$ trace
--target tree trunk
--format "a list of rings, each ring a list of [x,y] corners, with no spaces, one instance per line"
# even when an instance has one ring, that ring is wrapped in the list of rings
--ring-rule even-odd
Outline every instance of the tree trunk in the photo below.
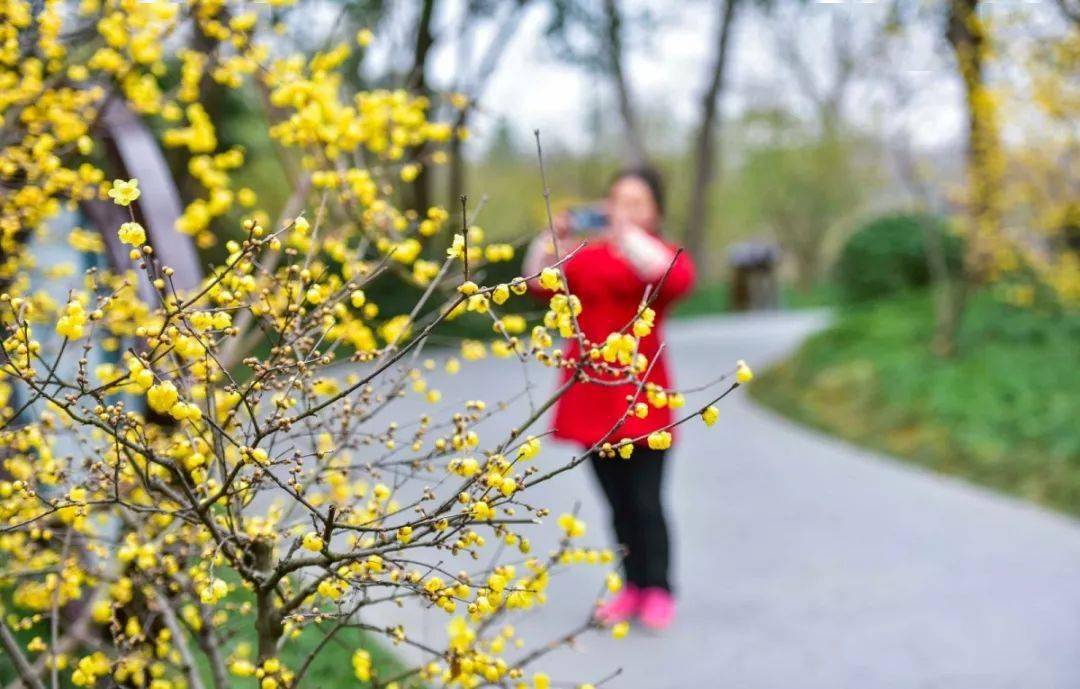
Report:
[[[447,204],[452,205],[454,199],[460,199],[464,194],[466,181],[465,176],[466,172],[463,157],[463,142],[456,136],[451,139],[449,146],[448,179],[448,189]]]
[[[529,4],[530,0],[517,0],[513,8],[501,23],[478,66],[470,86],[464,90],[469,102],[458,113],[454,126],[455,133],[467,125],[504,51],[517,29],[523,9]],[[451,140],[449,146],[448,192],[447,201],[451,206],[465,194],[467,168],[463,157],[464,151],[463,141],[455,135]],[[458,83],[465,83],[467,77],[463,74],[459,74]]]
[[[699,276],[703,281],[707,278],[710,267],[707,251],[708,200],[709,188],[715,177],[715,169],[720,168],[721,152],[715,133],[721,98],[723,94],[728,48],[738,0],[717,0],[718,17],[716,51],[710,81],[702,99],[701,117],[694,141],[694,174],[689,203],[685,241],[687,249],[697,259]]]
[[[967,263],[976,278],[984,271],[987,251],[986,241],[995,234],[1000,226],[1000,209],[998,199],[1002,174],[995,112],[987,97],[984,79],[984,60],[986,49],[986,38],[977,16],[978,0],[951,0],[947,36],[953,48],[964,87],[967,112],[967,148],[966,153],[969,217]]]
[[[935,326],[930,349],[939,357],[950,357],[956,352],[956,337],[962,317],[966,298],[965,282],[961,276],[950,275],[946,253],[945,238],[930,222],[923,222],[924,247],[934,292]]]
[[[635,165],[643,163],[646,157],[638,119],[632,96],[623,66],[622,24],[616,0],[603,0],[606,22],[607,56],[610,74],[616,88],[619,110],[625,129],[627,147],[624,151],[630,162]]]
[[[946,36],[953,49],[964,88],[967,111],[967,144],[966,157],[968,194],[967,243],[962,275],[955,284],[944,287],[937,302],[934,350],[943,356],[955,352],[955,338],[963,318],[969,284],[982,278],[989,266],[990,248],[987,243],[999,232],[1001,221],[999,198],[1003,171],[1001,162],[996,117],[992,104],[986,96],[984,66],[987,39],[977,15],[979,0],[950,0]]]
[[[423,0],[417,26],[413,65],[408,82],[409,90],[414,94],[420,96],[430,96],[430,91],[427,79],[426,63],[430,51],[434,44],[432,28],[435,0]],[[420,171],[411,186],[410,207],[424,214],[430,205],[430,177],[425,166],[421,166]],[[424,147],[415,147],[410,150],[409,156],[411,160],[417,160],[422,153]]]
[[[1080,3],[1075,0],[1056,0],[1056,3],[1061,13],[1076,26],[1080,28]]]
[[[946,358],[955,355],[957,347],[957,337],[965,310],[968,289],[965,279],[947,277],[935,286],[935,325],[931,348],[932,352],[939,357]]]
[[[935,326],[930,348],[938,357],[948,357],[955,353],[956,336],[962,314],[966,296],[962,277],[950,273],[946,251],[945,236],[929,222],[924,222],[922,228],[927,265],[934,293]],[[917,201],[920,212],[929,215],[941,215],[941,204],[935,200],[935,194],[919,173],[910,146],[910,141],[906,138],[893,146],[899,176]]]

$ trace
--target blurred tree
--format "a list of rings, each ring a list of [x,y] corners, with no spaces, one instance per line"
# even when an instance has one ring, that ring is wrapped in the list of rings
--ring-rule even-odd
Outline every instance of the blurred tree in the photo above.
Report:
[[[620,152],[630,164],[641,164],[647,157],[638,111],[625,65],[627,37],[633,30],[635,41],[647,41],[657,22],[657,15],[648,7],[630,13],[616,0],[551,0],[552,14],[546,32],[555,53],[562,60],[582,67],[609,80],[615,92],[626,145]]]
[[[920,158],[912,140],[924,124],[927,99],[937,97],[928,76],[949,73],[949,62],[938,51],[926,49],[915,41],[916,28],[928,23],[935,27],[941,20],[939,16],[909,13],[910,8],[895,2],[886,13],[876,35],[877,43],[868,66],[881,90],[888,159],[898,180],[909,198],[906,205],[913,210],[911,227],[920,233],[926,267],[935,297],[935,319],[932,349],[942,353],[950,350],[956,324],[953,314],[964,291],[962,271],[954,265],[955,244],[929,219],[939,216],[948,218],[954,211],[941,180],[950,173]],[[913,53],[920,55],[918,68],[912,70],[910,57]],[[941,38],[931,38],[932,44]]]
[[[616,88],[619,110],[626,128],[628,151],[632,163],[641,164],[646,158],[638,117],[624,68],[623,30],[620,10],[615,0],[603,0],[603,5],[606,34],[605,46],[607,50],[607,57],[613,83]]]
[[[842,126],[843,108],[853,86],[867,65],[872,62],[868,59],[877,48],[881,37],[874,32],[858,32],[848,8],[843,5],[829,6],[826,21],[819,25],[810,23],[821,16],[823,5],[795,2],[776,8],[773,14],[776,52],[785,65],[797,92],[810,104],[823,136],[830,137],[837,136]]]
[[[693,178],[689,198],[685,242],[687,249],[697,258],[702,281],[708,280],[709,263],[707,254],[707,195],[718,169],[722,169],[718,139],[716,133],[721,101],[724,90],[730,39],[737,14],[736,10],[743,0],[715,0],[716,18],[715,51],[709,74],[709,79],[702,96],[699,120],[694,138],[694,155]]]
[[[960,229],[968,240],[964,269],[960,279],[948,286],[941,286],[936,304],[935,329],[932,347],[939,356],[950,356],[955,350],[956,336],[961,322],[970,286],[986,276],[989,269],[989,255],[992,238],[1001,233],[1001,190],[1004,171],[996,103],[986,83],[986,64],[989,47],[988,35],[979,14],[980,0],[949,0],[943,6],[914,8],[896,0],[891,7],[888,31],[896,31],[920,21],[940,22],[943,27],[942,35],[949,46],[963,90],[963,105],[966,114],[964,140],[966,173],[965,216]],[[914,167],[908,163],[908,172],[913,175]],[[937,252],[929,252],[931,260]]]
[[[1080,3],[1076,0],[1055,0],[1056,3],[1061,12],[1064,16],[1075,24],[1080,25]]]
[[[962,278],[939,289],[933,350],[940,355],[952,355],[970,292],[989,285],[1014,305],[1029,306],[1039,301],[1070,305],[1080,297],[1080,261],[1065,239],[1077,221],[1077,185],[1080,145],[1075,124],[1080,105],[1080,88],[1076,79],[1080,65],[1080,34],[1075,29],[1077,3],[1071,0],[1056,3],[1068,25],[1055,24],[1045,12],[1040,22],[1029,21],[1033,7],[990,11],[981,0],[951,0],[943,5],[915,8],[898,2],[893,5],[890,33],[901,34],[905,28],[928,20],[942,26],[941,36],[948,45],[962,89],[965,118],[964,140],[966,173],[959,206],[962,212],[956,228],[968,239]],[[902,176],[924,190],[919,194],[925,201],[936,195],[905,150],[899,148]],[[910,84],[895,89],[898,96],[892,100],[901,107],[911,95]],[[1016,124],[1007,146],[1003,141],[1002,128]]]
[[[454,106],[457,110],[453,128],[463,134],[471,116],[476,110],[490,79],[495,72],[501,57],[520,24],[521,16],[531,0],[513,0],[509,2],[493,2],[489,0],[469,0],[461,16],[458,43],[459,52],[453,91]],[[461,197],[465,189],[464,137],[459,135],[454,137],[449,148],[448,198],[451,202]],[[477,44],[476,29],[489,20],[495,22],[492,36],[477,60],[472,48]]]
[[[969,239],[968,270],[972,277],[978,278],[988,270],[989,244],[993,236],[999,233],[1002,222],[1000,196],[1004,172],[1004,161],[1001,148],[997,104],[987,85],[985,64],[989,47],[989,41],[983,22],[978,15],[979,0],[950,0],[948,9],[946,37],[953,50],[957,67],[964,89],[966,113],[966,153],[968,173]]]
[[[435,43],[432,27],[435,10],[436,0],[421,0],[420,7],[416,22],[412,66],[406,84],[408,89],[414,94],[430,98],[432,92],[428,80],[427,59]],[[411,183],[411,198],[408,205],[414,210],[422,211],[431,205],[430,178],[426,167],[421,165],[417,174]],[[410,147],[409,158],[414,161],[419,160],[423,153],[423,146]]]
[[[832,230],[846,217],[850,216],[872,188],[873,175],[859,164],[856,155],[859,143],[856,139],[841,137],[822,137],[805,129],[784,113],[773,111],[752,114],[744,120],[750,134],[764,142],[748,149],[738,174],[730,185],[730,193],[747,203],[748,221],[764,224],[794,262],[797,286],[804,291],[809,290],[820,276],[826,242]]]

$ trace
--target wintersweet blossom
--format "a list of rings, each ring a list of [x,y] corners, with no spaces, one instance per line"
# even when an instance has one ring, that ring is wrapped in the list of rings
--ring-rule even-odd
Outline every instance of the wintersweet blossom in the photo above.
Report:
[[[753,379],[754,375],[753,371],[750,368],[742,359],[737,362],[736,373],[736,380],[739,384],[743,384],[747,383]]]
[[[658,431],[650,434],[647,439],[648,448],[656,450],[665,450],[670,448],[672,443],[672,434],[668,431]]]
[[[142,225],[136,222],[128,222],[121,225],[118,232],[118,236],[121,242],[135,247],[139,247],[146,243],[146,232]]]
[[[717,420],[719,416],[719,411],[715,405],[708,405],[701,413],[701,417],[706,426],[712,426]]]
[[[116,204],[122,206],[128,206],[133,202],[138,199],[141,193],[138,187],[138,180],[134,179],[130,180],[122,180],[118,179],[113,181],[112,186],[108,192],[108,196],[113,199]]]
[[[16,2],[12,21],[36,28],[27,45],[10,38],[0,72],[12,117],[0,158],[1,173],[16,186],[0,197],[1,335],[7,355],[0,397],[11,408],[16,388],[42,392],[19,397],[24,418],[0,431],[3,476],[0,482],[0,597],[29,667],[55,656],[60,683],[91,687],[106,682],[157,689],[196,686],[203,671],[268,689],[304,686],[290,660],[313,633],[362,618],[367,606],[413,596],[450,622],[446,636],[412,672],[428,684],[515,686],[529,680],[514,660],[530,652],[507,621],[548,602],[550,578],[570,566],[614,566],[613,552],[588,546],[585,523],[570,513],[551,520],[532,489],[568,467],[568,458],[544,458],[540,416],[513,416],[513,380],[501,376],[478,400],[465,380],[443,396],[436,380],[493,357],[516,357],[523,365],[641,382],[649,361],[638,350],[641,338],[654,332],[655,315],[644,307],[630,328],[589,339],[585,357],[569,357],[565,339],[585,341],[576,321],[584,306],[553,266],[538,277],[551,296],[542,316],[503,309],[530,287],[524,274],[483,286],[491,265],[514,259],[514,245],[475,225],[453,236],[456,214],[439,205],[411,208],[400,188],[449,160],[447,144],[467,132],[439,119],[439,103],[404,89],[354,90],[348,77],[373,36],[366,30],[309,55],[267,48],[277,14],[247,2],[224,3],[80,3],[77,8],[46,0],[32,17]],[[130,265],[86,271],[48,267],[48,280],[68,280],[61,299],[41,289],[27,242],[67,205],[106,198],[123,207],[141,200],[139,180],[106,177],[91,124],[114,99],[148,121],[183,178],[185,202],[175,228],[191,238],[206,276],[185,287],[134,216],[103,234],[73,229],[66,241],[79,252],[102,253],[110,236],[129,247]],[[208,89],[256,93],[272,144],[293,161],[311,192],[271,196],[246,185],[261,164],[219,132]],[[443,364],[421,352],[458,317],[484,319],[496,338],[467,340]],[[86,608],[90,650],[61,624],[52,637],[52,611]],[[376,277],[426,293],[422,309],[381,299]],[[648,386],[632,414],[679,406],[679,393]],[[351,665],[358,681],[386,680],[368,649],[353,648]],[[415,628],[395,623],[371,632],[392,644],[414,643]],[[554,550],[533,554],[532,536],[546,528],[564,535]],[[605,440],[605,456],[631,459],[633,440],[614,437]],[[439,565],[452,554],[478,563],[462,576]],[[425,411],[395,420],[400,398],[410,397]],[[447,243],[457,268],[444,271],[437,255]],[[622,585],[614,573],[605,579],[608,592]],[[547,689],[551,681],[538,672],[531,683]],[[289,219],[275,222],[281,201]]]

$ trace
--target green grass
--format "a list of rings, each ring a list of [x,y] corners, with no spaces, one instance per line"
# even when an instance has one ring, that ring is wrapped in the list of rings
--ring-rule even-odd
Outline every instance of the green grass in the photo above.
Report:
[[[932,302],[926,294],[916,294],[841,313],[835,326],[807,341],[792,358],[767,372],[750,389],[757,399],[789,416],[852,441],[893,454],[933,470],[955,475],[1080,516],[1080,355],[1080,315],[1023,311],[1006,306],[985,295],[977,295],[970,304],[958,341],[958,356],[943,361],[928,350],[932,328]]]
[[[383,643],[382,639],[377,639],[371,634],[353,629],[343,629],[328,641],[316,657],[302,679],[302,686],[315,688],[345,686],[360,688],[370,686],[356,679],[353,673],[352,656],[357,649],[363,648],[370,653],[375,677],[384,681],[400,674],[408,668]],[[324,634],[333,627],[332,621],[322,629],[311,626],[306,627],[299,637],[286,643],[281,654],[282,663],[296,673],[309,655],[324,638]],[[253,689],[259,685],[255,678],[242,678],[230,677],[230,686],[236,689]],[[255,648],[255,633],[246,629],[239,637]],[[414,687],[416,683],[411,679],[405,686]],[[208,674],[208,667],[203,674]]]
[[[690,317],[723,313],[730,311],[729,283],[725,281],[706,285],[700,285],[682,301],[675,305],[671,313],[672,317]]]
[[[700,285],[685,299],[677,304],[672,311],[672,316],[676,318],[721,314],[731,311],[730,294],[730,280],[726,279],[704,285]],[[836,289],[832,284],[823,283],[815,286],[807,291],[801,291],[786,283],[782,283],[780,289],[780,308],[812,308],[836,304],[838,298]]]

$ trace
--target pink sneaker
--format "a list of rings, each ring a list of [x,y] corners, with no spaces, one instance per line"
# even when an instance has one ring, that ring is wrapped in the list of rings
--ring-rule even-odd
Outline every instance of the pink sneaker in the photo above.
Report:
[[[626,584],[620,593],[616,595],[613,599],[602,605],[595,612],[596,619],[603,624],[609,626],[629,619],[639,612],[642,599],[642,592],[632,585]]]
[[[638,618],[644,626],[656,631],[661,631],[669,627],[675,619],[675,600],[669,592],[661,588],[651,587],[641,591],[641,600],[638,612]]]

